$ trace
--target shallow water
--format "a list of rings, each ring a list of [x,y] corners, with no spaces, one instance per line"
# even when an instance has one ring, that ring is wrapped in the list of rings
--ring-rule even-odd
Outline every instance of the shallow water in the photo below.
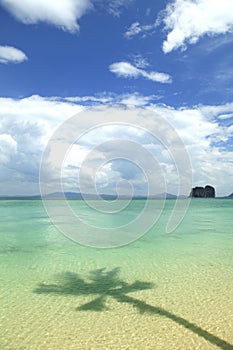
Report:
[[[94,349],[141,349],[176,350],[200,349],[204,350],[217,349],[233,349],[233,242],[233,227],[232,222],[233,200],[193,200],[181,225],[170,235],[164,234],[166,223],[175,201],[166,201],[165,208],[160,219],[153,229],[139,240],[122,248],[106,249],[95,249],[81,246],[64,237],[51,223],[47,217],[41,201],[0,201],[0,350],[41,349],[45,350]],[[83,201],[74,201],[72,205],[79,206],[83,216],[89,216],[88,209],[83,210]],[[138,210],[144,201],[135,201],[129,215]]]

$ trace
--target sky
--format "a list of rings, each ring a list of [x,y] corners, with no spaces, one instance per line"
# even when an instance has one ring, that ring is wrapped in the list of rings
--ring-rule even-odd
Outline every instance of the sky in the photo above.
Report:
[[[51,2],[44,0],[0,0],[0,182],[0,195],[27,195],[39,193],[40,165],[46,146],[56,129],[80,112],[80,124],[85,124],[85,111],[93,107],[116,105],[127,109],[133,106],[151,111],[146,123],[154,130],[158,114],[171,128],[173,135],[178,135],[190,159],[192,171],[192,186],[214,185],[218,196],[229,195],[233,190],[233,0],[214,1],[210,0],[175,0],[171,1],[133,0],[62,0]],[[170,150],[175,148],[171,137],[166,144],[162,144],[150,134],[150,128],[141,131],[135,119],[135,126],[119,125],[103,126],[90,130],[71,147],[62,166],[62,179],[65,190],[80,192],[79,172],[86,157],[90,153],[86,176],[85,192],[89,191],[91,182],[95,180],[99,193],[115,193],[117,186],[124,194],[125,182],[133,187],[136,194],[145,194],[148,180],[145,176],[146,170],[134,164],[135,149],[126,152],[127,145],[120,147],[127,140],[132,141],[151,153],[159,164],[166,182],[166,192],[178,193],[178,177],[176,159],[172,159]],[[118,146],[114,143],[99,147],[108,140],[118,140]],[[159,183],[158,174],[154,174],[154,181]],[[143,155],[138,151],[138,164]],[[98,172],[90,175],[90,171],[95,168]],[[98,158],[100,162],[96,169]]]

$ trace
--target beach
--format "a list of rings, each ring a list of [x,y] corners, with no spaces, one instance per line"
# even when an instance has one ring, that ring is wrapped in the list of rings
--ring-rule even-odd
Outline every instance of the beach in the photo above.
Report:
[[[165,234],[165,226],[174,204],[173,200],[166,201],[164,210],[157,224],[139,240],[120,248],[98,249],[81,246],[73,242],[61,234],[50,222],[40,200],[29,201],[5,200],[0,201],[1,212],[0,259],[1,278],[0,289],[1,302],[0,345],[1,350],[44,349],[162,349],[233,349],[232,316],[233,305],[232,294],[233,287],[232,272],[233,240],[232,213],[233,201],[220,199],[193,200],[183,221],[172,234]],[[134,201],[133,206],[141,206],[143,201]],[[76,201],[74,206],[83,206],[82,201]]]

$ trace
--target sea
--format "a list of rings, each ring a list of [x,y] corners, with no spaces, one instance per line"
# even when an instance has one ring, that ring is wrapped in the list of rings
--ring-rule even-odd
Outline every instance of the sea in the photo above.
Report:
[[[233,349],[233,199],[192,199],[186,214],[174,232],[166,234],[166,226],[176,200],[166,200],[160,218],[150,230],[130,244],[106,249],[81,245],[62,234],[49,218],[41,200],[0,200],[0,350],[85,350],[89,349],[140,350],[196,350]],[[72,201],[71,205],[84,216],[93,220],[93,209],[84,205],[82,200]],[[143,200],[135,200],[127,207],[124,215],[131,217],[134,212],[138,212],[145,204]]]

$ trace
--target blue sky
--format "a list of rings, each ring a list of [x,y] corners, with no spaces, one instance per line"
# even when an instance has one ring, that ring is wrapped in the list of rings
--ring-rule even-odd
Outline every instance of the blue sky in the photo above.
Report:
[[[193,185],[213,184],[219,196],[233,192],[233,148],[232,144],[233,120],[233,49],[233,0],[215,2],[208,0],[143,1],[135,0],[64,0],[50,3],[44,0],[0,0],[1,39],[0,44],[0,164],[1,194],[25,194],[38,193],[39,165],[46,144],[56,128],[74,114],[93,104],[118,103],[148,106],[161,115],[173,126],[181,138],[190,156],[193,170]],[[103,167],[101,175],[104,181],[98,180],[100,191],[111,193],[119,179],[131,180],[138,194],[145,190],[145,183],[140,174],[136,175],[133,165],[115,161]],[[79,145],[75,151],[80,160],[90,149],[90,144],[97,144],[99,139],[122,138],[122,130],[116,127],[111,133],[103,128],[98,131],[97,136],[89,134],[89,140]],[[161,151],[154,151],[166,175],[168,192],[177,192],[173,182],[174,168],[166,156],[160,159]],[[148,135],[141,137],[135,129],[134,135],[126,130],[126,136],[147,147],[152,144]],[[76,185],[69,183],[68,190],[79,190]],[[79,161],[75,169],[80,167]],[[68,170],[73,164],[68,164]]]

